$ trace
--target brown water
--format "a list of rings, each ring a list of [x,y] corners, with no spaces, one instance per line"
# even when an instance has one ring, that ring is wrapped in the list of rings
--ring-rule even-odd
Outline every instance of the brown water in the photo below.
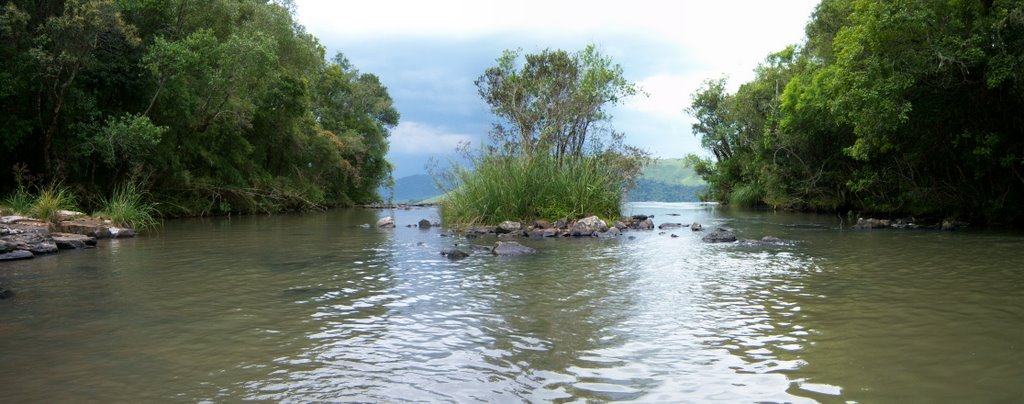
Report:
[[[512,402],[636,400],[646,402],[1024,402],[1024,235],[986,231],[851,231],[833,217],[745,211],[725,211],[695,204],[635,204],[626,209],[636,213],[656,213],[656,220],[734,227],[744,239],[771,235],[803,242],[795,246],[761,247],[704,244],[688,229],[674,230],[678,238],[647,231],[612,240],[524,240],[542,252],[535,256],[498,258],[480,255],[452,263],[438,255],[439,249],[464,240],[441,237],[439,230],[355,228],[390,212],[343,210],[314,214],[170,221],[161,232],[136,239],[100,243],[100,247],[0,265],[0,284],[18,294],[0,302],[0,394],[4,402],[235,401],[241,399],[301,402]],[[434,209],[395,212],[400,226],[436,216]]]

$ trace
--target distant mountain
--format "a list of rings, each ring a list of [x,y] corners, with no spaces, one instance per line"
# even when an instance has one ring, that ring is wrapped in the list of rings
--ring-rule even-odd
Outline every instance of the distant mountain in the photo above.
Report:
[[[640,178],[638,178],[634,188],[627,194],[627,200],[632,202],[639,201],[680,202],[699,202],[699,196],[708,186],[691,168],[687,167],[683,159],[659,159],[652,166],[645,168]]]
[[[627,196],[628,201],[690,202],[699,201],[698,195],[706,189],[707,185],[691,168],[687,167],[683,159],[660,159],[652,166],[645,168],[635,187]],[[415,203],[427,200],[435,202],[443,192],[435,186],[433,179],[429,175],[423,174],[401,177],[395,181],[393,203]],[[389,191],[385,188],[381,188],[380,193],[383,198],[388,199]]]
[[[393,201],[396,203],[415,203],[441,195],[443,192],[435,186],[433,179],[429,175],[423,174],[419,174],[396,179],[395,183]],[[382,188],[379,194],[386,200],[389,195],[389,190]]]

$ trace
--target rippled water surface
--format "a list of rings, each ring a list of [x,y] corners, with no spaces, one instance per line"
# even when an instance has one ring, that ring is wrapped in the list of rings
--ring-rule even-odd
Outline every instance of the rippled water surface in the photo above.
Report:
[[[835,217],[717,209],[699,204],[633,204],[629,213],[656,213],[656,222],[702,222],[706,228],[728,226],[750,240],[768,235],[801,241],[791,246],[706,245],[689,229],[632,233],[613,240],[522,240],[542,252],[530,257],[495,257],[479,254],[453,263],[437,253],[453,243],[487,245],[495,240],[441,237],[441,231],[402,227],[423,218],[437,220],[434,209],[388,212],[341,210],[314,214],[170,221],[161,232],[134,239],[100,243],[100,248],[0,264],[0,284],[18,294],[0,302],[0,384],[5,402],[230,401],[241,399],[306,402],[513,402],[633,400],[655,402],[1024,402],[1024,236],[990,231],[851,231]],[[387,214],[395,214],[400,228],[385,230],[357,228]]]

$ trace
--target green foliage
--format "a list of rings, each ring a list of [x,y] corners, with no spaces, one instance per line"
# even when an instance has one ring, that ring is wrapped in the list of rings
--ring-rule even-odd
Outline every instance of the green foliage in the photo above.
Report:
[[[146,200],[146,192],[140,185],[134,182],[127,182],[114,189],[112,196],[101,201],[102,209],[97,216],[106,217],[119,226],[128,227],[139,231],[154,228],[159,224],[156,218],[157,213],[156,205]]]
[[[562,218],[575,219],[592,215],[603,217],[618,217],[624,188],[624,178],[611,162],[599,156],[590,156],[558,161],[549,155],[543,154],[528,158],[486,154],[474,160],[472,170],[460,167],[455,169],[455,187],[446,194],[440,205],[440,213],[445,222],[455,224],[496,224],[506,220],[546,219],[551,220]]]
[[[1019,74],[1024,58],[1024,4],[1016,1],[942,1],[825,0],[819,5],[807,27],[807,42],[769,56],[757,69],[756,79],[742,85],[735,94],[726,94],[720,81],[710,81],[694,95],[691,111],[699,121],[694,130],[717,161],[695,160],[695,168],[711,185],[708,196],[718,200],[749,203],[755,199],[774,206],[789,208],[948,216],[993,222],[1024,223],[1024,216],[1014,207],[1024,203],[1024,114],[1024,76]]]
[[[389,133],[399,120],[386,89],[375,75],[359,72],[340,55],[330,62],[324,56],[324,48],[295,21],[286,3],[245,0],[217,0],[202,2],[83,0],[38,3],[21,0],[8,2],[0,10],[0,108],[6,112],[0,121],[0,167],[23,163],[31,173],[48,180],[59,178],[75,188],[110,195],[120,184],[140,176],[149,179],[153,199],[167,202],[166,213],[187,215],[314,208],[380,200],[375,189],[389,178],[390,166],[385,159]],[[0,191],[11,191],[18,185],[0,177]]]
[[[67,210],[72,211],[76,210],[77,198],[68,187],[60,183],[54,183],[39,190],[39,192],[34,201],[29,212],[32,217],[45,221],[52,224],[56,224],[61,217],[60,210]]]
[[[607,110],[625,98],[637,94],[640,89],[624,78],[622,68],[600,52],[593,44],[578,52],[572,53],[562,50],[545,50],[540,53],[523,55],[521,50],[506,50],[497,61],[497,65],[488,69],[475,81],[480,95],[499,119],[492,132],[493,144],[505,153],[519,153],[529,156],[542,153],[551,153],[558,159],[565,157],[578,157],[605,147],[604,139],[611,143],[618,142],[622,134],[617,134],[606,124],[612,119]]]

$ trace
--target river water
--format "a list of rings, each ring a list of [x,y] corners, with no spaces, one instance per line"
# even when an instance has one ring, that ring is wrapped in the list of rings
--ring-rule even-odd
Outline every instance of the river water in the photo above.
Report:
[[[729,226],[750,240],[767,235],[801,241],[793,246],[752,246],[705,244],[690,229],[629,233],[617,239],[522,240],[542,252],[534,256],[500,257],[477,255],[454,262],[437,253],[454,243],[492,244],[494,240],[441,237],[442,231],[402,227],[423,218],[438,219],[434,209],[382,212],[354,209],[319,213],[168,221],[160,232],[134,239],[101,242],[99,248],[0,264],[0,285],[16,291],[15,298],[0,301],[0,391],[3,402],[211,402],[249,400],[301,402],[597,402],[623,400],[647,402],[1024,402],[1024,235],[986,231],[853,231],[836,217],[722,209],[702,204],[631,204],[626,212],[654,214],[656,222],[702,222],[706,228]],[[393,213],[400,227],[384,231],[356,227]]]

